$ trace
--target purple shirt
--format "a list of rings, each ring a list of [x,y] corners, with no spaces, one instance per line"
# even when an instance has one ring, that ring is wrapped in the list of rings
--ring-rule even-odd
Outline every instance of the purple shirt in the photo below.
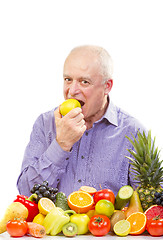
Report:
[[[30,141],[26,148],[21,170],[21,173],[18,179],[17,185],[20,193],[28,196],[31,195],[30,190],[35,183],[41,183],[45,180],[49,181],[49,186],[57,188],[68,196],[72,192],[78,190],[81,186],[86,185],[94,187],[98,190],[101,188],[109,188],[114,192],[115,196],[121,186],[129,184],[133,185],[133,181],[129,173],[129,160],[125,157],[130,155],[127,149],[132,147],[130,143],[125,136],[131,137],[131,133],[136,137],[138,128],[141,132],[144,128],[137,120],[120,109],[111,102],[110,102],[106,112],[102,118],[99,121],[95,122],[92,128],[84,133],[81,139],[73,145],[71,152],[67,152],[63,150],[56,141],[56,133],[54,117],[54,109],[39,116],[35,123],[30,137]]]

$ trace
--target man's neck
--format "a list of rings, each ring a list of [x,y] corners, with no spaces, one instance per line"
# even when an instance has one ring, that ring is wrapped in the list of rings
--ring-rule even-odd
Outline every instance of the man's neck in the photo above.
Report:
[[[108,99],[106,102],[105,100],[105,102],[101,109],[93,116],[90,117],[92,118],[85,119],[85,123],[88,131],[91,127],[92,129],[93,124],[97,121],[100,120],[105,113],[109,103]]]

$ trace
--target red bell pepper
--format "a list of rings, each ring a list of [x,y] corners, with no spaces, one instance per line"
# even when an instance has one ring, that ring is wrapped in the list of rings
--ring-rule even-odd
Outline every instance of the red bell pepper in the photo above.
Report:
[[[34,218],[39,212],[38,208],[38,204],[34,202],[34,198],[36,195],[37,194],[33,194],[28,198],[27,196],[21,195],[17,195],[17,198],[13,201],[15,202],[19,202],[23,204],[28,210],[28,216],[26,220],[28,222],[32,222]]]

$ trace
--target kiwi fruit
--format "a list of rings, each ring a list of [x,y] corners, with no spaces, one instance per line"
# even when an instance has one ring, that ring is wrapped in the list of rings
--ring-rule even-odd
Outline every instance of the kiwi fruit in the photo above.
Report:
[[[62,229],[63,234],[68,237],[72,237],[76,236],[77,232],[78,232],[78,228],[76,224],[74,223],[68,222],[70,223],[65,224]]]
[[[110,231],[113,231],[113,228],[116,223],[121,220],[124,220],[125,218],[125,213],[124,212],[119,210],[115,210],[115,211],[112,216],[111,215],[110,222],[111,226]]]

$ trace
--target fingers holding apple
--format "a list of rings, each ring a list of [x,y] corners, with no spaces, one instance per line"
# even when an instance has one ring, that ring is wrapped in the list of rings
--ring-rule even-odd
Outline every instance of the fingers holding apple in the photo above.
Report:
[[[81,138],[86,129],[85,123],[84,116],[80,107],[75,105],[72,105],[72,108],[70,108],[70,104],[68,108],[69,109],[63,108],[62,103],[61,106],[57,109],[54,112],[55,121],[56,127],[56,139],[61,148],[66,151],[70,151],[70,150],[74,144],[76,142]],[[65,113],[64,117],[61,116]],[[66,112],[67,110],[67,114]]]

